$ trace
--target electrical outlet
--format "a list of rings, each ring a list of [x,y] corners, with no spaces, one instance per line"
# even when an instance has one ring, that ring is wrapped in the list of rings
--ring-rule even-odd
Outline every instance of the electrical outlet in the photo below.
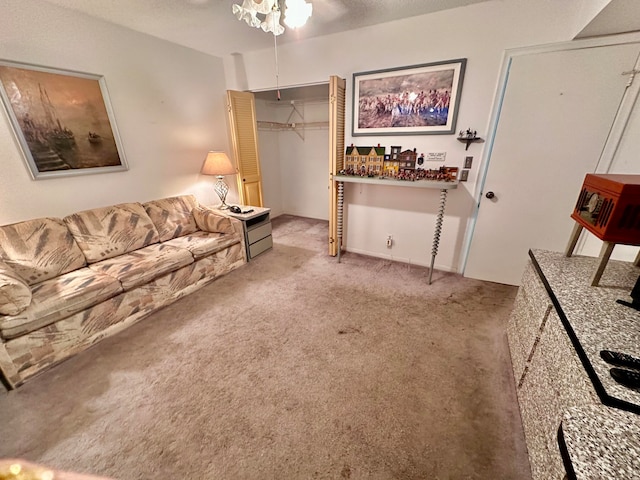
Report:
[[[465,159],[464,168],[466,169],[470,169],[472,166],[473,156],[466,156]]]
[[[387,248],[392,248],[393,243],[393,239],[391,234],[389,234],[388,236],[387,234],[386,244]]]
[[[469,170],[465,170],[467,169],[461,171],[459,181],[462,182],[466,182],[468,179]]]

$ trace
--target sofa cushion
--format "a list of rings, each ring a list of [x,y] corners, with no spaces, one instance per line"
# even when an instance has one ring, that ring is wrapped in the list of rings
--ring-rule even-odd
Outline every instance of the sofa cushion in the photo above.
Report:
[[[210,255],[241,241],[238,234],[228,234],[212,233],[199,231],[192,234],[180,237],[164,242],[164,244],[188,250],[197,259]]]
[[[161,243],[148,246],[132,252],[89,265],[89,268],[117,279],[126,291],[149,282],[155,278],[178,269],[193,262],[194,258],[188,250],[178,248]]]
[[[30,305],[24,310],[16,315],[0,317],[0,332],[3,338],[8,339],[17,337],[67,317],[99,303],[121,292],[122,288],[118,281],[106,275],[94,272],[88,268],[82,268],[42,282],[32,287],[32,299]]]
[[[39,218],[0,227],[0,259],[12,268],[15,273],[29,285],[35,284],[86,266],[85,257],[64,222],[57,218]]]
[[[29,306],[32,296],[30,287],[5,263],[0,260],[0,314],[5,315],[15,315],[19,313]]]
[[[181,236],[190,234],[196,231],[197,227],[193,216],[192,211],[198,204],[193,195],[185,195],[181,196],[173,197],[153,201],[142,204],[159,232],[160,241],[164,241]]]
[[[234,234],[234,229],[231,218],[217,211],[202,206],[198,206],[193,209],[193,214],[197,227],[201,230],[206,232]]]
[[[64,220],[79,246],[84,253],[88,263],[93,263],[139,249],[158,242],[158,232],[142,205],[138,203],[128,203],[93,209],[80,212],[67,216]]]

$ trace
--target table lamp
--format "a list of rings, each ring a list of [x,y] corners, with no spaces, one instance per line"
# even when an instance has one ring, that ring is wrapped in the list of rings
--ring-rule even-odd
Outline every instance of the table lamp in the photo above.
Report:
[[[220,152],[209,151],[202,167],[201,173],[205,175],[215,175],[217,180],[214,186],[214,190],[219,197],[221,201],[220,209],[228,209],[229,207],[225,201],[229,189],[224,180],[224,175],[229,175],[236,174],[236,171],[226,153]]]

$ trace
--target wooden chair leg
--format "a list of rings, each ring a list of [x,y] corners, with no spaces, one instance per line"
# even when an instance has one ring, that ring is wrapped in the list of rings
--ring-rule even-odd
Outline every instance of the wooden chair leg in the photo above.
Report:
[[[598,286],[601,277],[603,273],[608,262],[614,247],[615,247],[615,243],[609,242],[603,242],[599,257],[599,263],[597,268],[591,279],[591,286]]]
[[[565,250],[565,257],[571,257],[579,238],[581,231],[582,233],[583,226],[576,222],[573,228],[569,241]]]

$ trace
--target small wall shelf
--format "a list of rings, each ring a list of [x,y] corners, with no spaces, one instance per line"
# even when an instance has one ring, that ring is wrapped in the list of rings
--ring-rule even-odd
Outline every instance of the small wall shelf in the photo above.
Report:
[[[465,143],[466,143],[465,150],[469,150],[468,149],[471,143],[478,142],[484,142],[484,141],[481,137],[473,136],[475,137],[460,136],[456,138],[458,139],[458,141]]]
[[[417,181],[400,180],[389,178],[382,179],[374,177],[363,177],[338,174],[333,176],[334,181],[353,183],[360,183],[378,185],[417,188],[436,189],[443,190],[456,189],[459,183],[457,180],[449,182],[436,180],[415,180]]]

